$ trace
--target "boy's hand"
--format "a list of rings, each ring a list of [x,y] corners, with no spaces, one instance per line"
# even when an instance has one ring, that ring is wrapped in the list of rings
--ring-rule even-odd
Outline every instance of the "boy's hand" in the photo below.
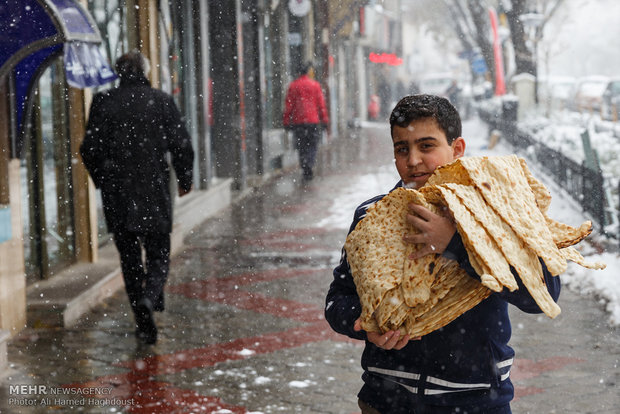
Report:
[[[416,234],[406,234],[403,238],[406,242],[423,245],[421,249],[417,251],[408,258],[412,259],[416,259],[432,253],[442,254],[445,250],[457,230],[452,218],[436,214],[424,207],[416,204],[409,204],[410,213],[406,218],[409,223],[420,231]]]
[[[378,347],[387,350],[399,350],[406,346],[410,339],[409,335],[405,335],[401,339],[399,331],[388,331],[387,333],[383,334],[375,332],[367,332],[367,339]],[[362,330],[361,323],[361,319],[358,318],[355,322],[354,326],[354,330],[358,332]],[[418,340],[421,338],[413,338],[413,340]]]

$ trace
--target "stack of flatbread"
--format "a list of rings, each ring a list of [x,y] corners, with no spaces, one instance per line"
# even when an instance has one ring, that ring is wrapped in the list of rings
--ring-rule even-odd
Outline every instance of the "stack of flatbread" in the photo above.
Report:
[[[560,313],[560,309],[550,296],[544,281],[540,257],[552,275],[556,276],[565,271],[568,259],[593,270],[606,267],[599,263],[586,263],[582,255],[572,246],[591,233],[591,222],[587,221],[577,228],[552,220],[547,214],[551,196],[545,187],[532,175],[523,159],[512,155],[499,157],[465,157],[437,169],[424,186],[418,190],[398,188],[368,209],[366,215],[346,239],[345,248],[362,307],[361,321],[363,329],[370,332],[385,332],[398,329],[412,337],[422,336],[444,326],[475,306],[491,294],[506,289],[513,291],[519,288],[510,267],[515,269],[525,287],[545,314],[553,318]],[[473,268],[482,277],[480,282],[468,275],[455,261],[438,254],[430,254],[414,261],[408,257],[421,246],[403,242],[403,235],[417,231],[406,221],[409,203],[419,204],[440,215],[447,208],[453,217]]]

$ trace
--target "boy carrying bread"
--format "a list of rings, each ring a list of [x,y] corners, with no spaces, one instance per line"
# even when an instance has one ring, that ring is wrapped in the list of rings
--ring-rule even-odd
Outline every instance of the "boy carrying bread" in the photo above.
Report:
[[[419,338],[411,338],[398,329],[384,332],[364,332],[360,319],[362,307],[344,248],[340,263],[333,271],[334,278],[327,293],[325,314],[327,321],[336,332],[365,342],[362,362],[364,384],[358,395],[362,414],[480,413],[493,414],[511,413],[510,406],[514,391],[509,375],[515,353],[508,343],[512,333],[507,307],[509,302],[529,314],[542,312],[526,288],[521,287],[511,292],[506,289],[489,295],[476,306],[445,326]],[[446,98],[429,95],[413,95],[401,99],[391,113],[390,126],[396,167],[401,179],[392,191],[400,187],[420,189],[437,168],[464,156],[466,145],[461,133],[461,122],[458,112]],[[410,204],[406,221],[418,231],[402,235],[405,242],[417,245],[419,249],[408,259],[413,260],[431,254],[440,255],[456,262],[472,279],[481,280],[470,263],[466,249],[450,214],[437,214],[417,204]],[[556,303],[560,292],[560,279],[551,275],[541,260],[544,283]],[[386,195],[379,195],[363,203],[357,208],[349,232],[365,217],[367,209]]]

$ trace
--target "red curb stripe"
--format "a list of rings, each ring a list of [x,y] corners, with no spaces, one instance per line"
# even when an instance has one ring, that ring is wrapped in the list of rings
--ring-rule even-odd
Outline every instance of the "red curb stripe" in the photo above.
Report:
[[[333,251],[334,249],[330,247],[325,245],[313,244],[305,244],[295,243],[291,241],[268,241],[260,239],[256,240],[250,240],[240,241],[240,244],[244,246],[263,246],[283,251],[307,251],[312,250]]]
[[[224,278],[213,278],[171,286],[167,290],[172,293],[180,294],[190,298],[219,303],[284,318],[294,319],[303,322],[315,322],[323,320],[323,309],[313,305],[279,298],[267,297],[259,293],[238,289],[239,286],[290,278],[322,274],[323,269],[285,270],[279,269],[256,273],[246,273]]]
[[[316,274],[318,275],[330,270],[326,268],[312,268],[308,269],[275,269],[259,272],[248,272],[225,277],[210,278],[179,284],[169,286],[166,289],[172,292],[180,289],[199,290],[230,290],[239,285],[245,285],[273,281],[277,280],[311,275]]]
[[[512,403],[521,398],[531,395],[540,394],[538,393],[543,393],[545,390],[535,387],[521,387],[515,386],[514,389],[514,397],[512,401],[510,402]]]
[[[258,235],[256,239],[262,240],[285,239],[293,239],[297,240],[302,237],[307,236],[318,235],[325,234],[331,231],[335,231],[325,228],[318,227],[314,228],[306,228],[290,230],[284,230],[275,232],[265,233]]]
[[[200,367],[210,367],[222,362],[245,359],[251,356],[269,353],[279,350],[298,347],[306,344],[335,338],[337,334],[333,333],[327,323],[323,321],[283,331],[252,337],[240,338],[227,343],[220,343],[200,348],[196,348],[164,355],[158,355],[138,360],[116,364],[130,369],[137,375],[156,375],[169,374]]]
[[[516,359],[511,371],[510,376],[513,381],[517,381],[536,377],[545,372],[558,370],[570,364],[582,363],[586,361],[580,358],[556,356],[537,361],[525,359]]]
[[[303,322],[315,322],[323,319],[323,310],[313,305],[305,304],[290,300],[267,297],[257,293],[242,291],[238,291],[235,297],[225,296],[209,297],[207,300],[233,306],[242,309],[250,310],[283,318],[287,318],[297,320]]]

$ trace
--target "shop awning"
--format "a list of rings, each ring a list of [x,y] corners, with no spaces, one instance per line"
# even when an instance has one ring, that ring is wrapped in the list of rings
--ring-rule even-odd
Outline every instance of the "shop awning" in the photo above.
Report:
[[[102,55],[97,45],[101,42],[100,33],[91,15],[76,0],[4,0],[0,5],[0,78],[12,73],[15,84],[15,103],[17,130],[21,132],[25,102],[31,92],[33,84],[52,59],[63,53],[67,81],[72,87],[82,88],[98,86],[114,80],[116,76]]]
[[[87,10],[74,0],[5,0],[0,7],[0,78],[18,66],[21,61],[40,51],[56,45],[63,45],[67,72],[67,79],[72,86],[81,88],[101,85],[115,79],[115,75],[96,46],[102,41],[97,26]]]

